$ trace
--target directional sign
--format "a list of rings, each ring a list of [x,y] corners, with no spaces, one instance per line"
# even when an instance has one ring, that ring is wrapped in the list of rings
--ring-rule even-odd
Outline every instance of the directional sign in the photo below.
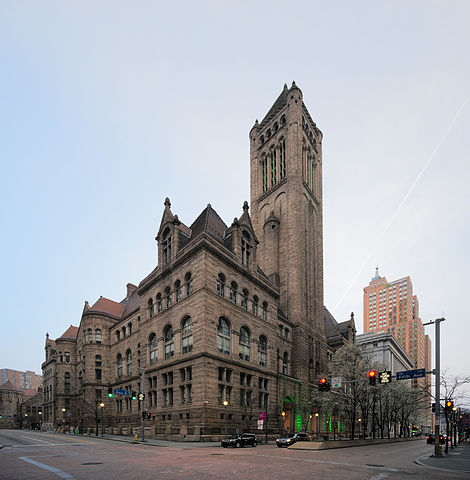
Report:
[[[426,375],[424,367],[423,369],[418,369],[400,372],[397,372],[396,377],[397,380],[405,380],[418,378],[423,377]]]
[[[263,429],[263,422],[264,424],[263,420],[258,420],[258,429],[261,430]]]
[[[386,384],[390,382],[391,380],[391,371],[383,371],[378,374],[379,383],[382,384]]]
[[[138,399],[139,401],[143,401],[145,398],[145,394],[141,393],[138,394]]]
[[[341,386],[341,378],[339,377],[333,377],[332,380],[332,384],[331,382],[332,388],[340,388]]]

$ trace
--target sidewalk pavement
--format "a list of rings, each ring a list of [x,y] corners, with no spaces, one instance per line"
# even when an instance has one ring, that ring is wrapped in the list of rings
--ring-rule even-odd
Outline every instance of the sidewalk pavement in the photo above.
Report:
[[[429,455],[423,456],[415,460],[418,464],[436,469],[447,470],[455,472],[459,472],[470,473],[470,444],[466,443],[467,444],[461,444],[451,450],[449,446],[449,453],[437,457]]]

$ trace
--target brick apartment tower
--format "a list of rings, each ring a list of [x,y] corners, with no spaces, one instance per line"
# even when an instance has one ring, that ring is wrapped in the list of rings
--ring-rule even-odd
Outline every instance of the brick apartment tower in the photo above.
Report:
[[[431,368],[431,344],[429,336],[425,334],[423,324],[419,315],[419,303],[416,295],[413,295],[413,286],[409,276],[390,282],[386,278],[379,275],[377,267],[375,275],[368,286],[364,288],[364,333],[371,332],[381,333],[388,332],[392,333],[405,350],[417,368],[425,368],[428,372]],[[418,383],[420,386],[430,388],[430,379],[428,374],[424,379],[420,379]]]
[[[255,232],[260,242],[258,249],[258,261],[264,272],[280,286],[280,308],[294,325],[292,334],[293,338],[292,369],[293,375],[306,385],[313,380],[313,373],[321,370],[320,359],[326,355],[326,345],[323,326],[323,252],[322,213],[322,134],[312,119],[303,101],[302,91],[293,83],[290,89],[286,86],[261,123],[256,122],[250,133],[251,189],[251,216]],[[309,359],[308,368],[305,359]]]

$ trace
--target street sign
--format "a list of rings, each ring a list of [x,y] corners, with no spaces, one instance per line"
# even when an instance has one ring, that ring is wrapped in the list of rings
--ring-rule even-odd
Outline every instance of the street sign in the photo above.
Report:
[[[400,372],[397,372],[396,377],[397,380],[405,380],[419,378],[424,377],[426,373],[424,368],[422,369],[418,369]]]
[[[391,380],[391,371],[383,371],[378,374],[379,382],[381,384],[386,384],[390,382]]]
[[[333,377],[331,382],[332,388],[340,388],[341,386],[341,378],[339,377]]]
[[[259,420],[261,421],[265,421],[266,419],[266,412],[263,410],[261,410],[259,414]]]
[[[264,424],[263,420],[258,420],[258,429],[261,430],[263,429],[263,424]]]
[[[127,396],[131,394],[130,393],[128,390],[120,389],[114,389],[113,392],[114,394],[119,395],[123,395]]]
[[[139,401],[143,401],[145,398],[145,394],[141,393],[138,394],[138,399]]]

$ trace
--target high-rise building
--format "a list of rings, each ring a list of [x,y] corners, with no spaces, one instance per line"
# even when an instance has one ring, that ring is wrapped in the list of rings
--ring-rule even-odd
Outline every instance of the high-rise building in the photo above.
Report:
[[[417,296],[413,294],[413,286],[409,276],[389,282],[386,278],[379,275],[377,266],[376,273],[369,284],[364,289],[364,314],[363,321],[364,333],[370,332],[381,333],[392,333],[405,350],[414,363],[414,368],[426,368],[429,372],[431,361],[430,338],[425,334],[423,324],[419,316],[419,304]],[[423,386],[429,384],[428,375],[418,383]]]
[[[35,389],[36,393],[41,385],[42,379],[41,375],[38,375],[32,371],[28,371],[24,372],[6,368],[2,368],[4,369],[0,369],[0,384],[5,384],[3,383],[9,382],[19,389],[25,391],[31,391]]]

